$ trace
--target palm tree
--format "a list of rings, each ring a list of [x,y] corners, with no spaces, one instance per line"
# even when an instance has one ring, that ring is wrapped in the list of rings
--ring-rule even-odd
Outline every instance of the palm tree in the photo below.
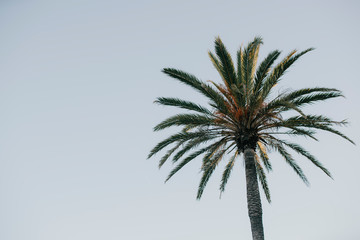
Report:
[[[349,138],[334,128],[335,125],[346,125],[347,121],[335,121],[323,115],[313,115],[305,114],[301,108],[306,105],[325,100],[342,96],[339,90],[332,88],[305,88],[297,90],[271,94],[273,89],[280,81],[287,69],[302,56],[313,49],[313,47],[299,53],[295,50],[289,53],[286,57],[273,67],[274,63],[281,53],[277,50],[270,52],[267,56],[256,68],[259,50],[263,40],[258,36],[245,47],[241,47],[237,53],[236,68],[231,57],[220,38],[215,39],[215,55],[209,51],[210,58],[214,66],[222,78],[222,84],[210,81],[206,83],[192,75],[182,71],[170,68],[163,69],[164,73],[196,90],[207,98],[209,102],[209,107],[202,106],[193,102],[176,98],[169,98],[159,97],[155,102],[162,105],[178,107],[187,110],[187,113],[178,114],[167,119],[154,127],[154,132],[174,126],[181,126],[180,132],[174,134],[157,144],[151,151],[147,158],[170,146],[159,162],[159,168],[170,158],[177,164],[167,177],[166,182],[188,163],[202,155],[202,177],[198,188],[197,199],[201,198],[206,184],[220,161],[226,160],[227,164],[223,172],[220,187],[220,192],[224,191],[235,162],[240,155],[244,156],[246,180],[248,212],[251,224],[252,235],[254,240],[264,240],[262,217],[262,208],[258,184],[259,179],[267,200],[271,201],[266,175],[272,168],[268,154],[269,150],[277,151],[307,185],[307,178],[290,153],[289,149],[307,158],[331,178],[330,172],[311,154],[298,144],[279,138],[280,135],[302,136],[317,140],[314,135],[316,130],[324,130],[335,134],[353,143]],[[294,114],[290,117],[284,117],[282,114],[289,111]]]

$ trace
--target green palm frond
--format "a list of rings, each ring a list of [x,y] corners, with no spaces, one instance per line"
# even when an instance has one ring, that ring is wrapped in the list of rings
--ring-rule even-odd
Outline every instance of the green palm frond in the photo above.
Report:
[[[203,162],[206,164],[203,164],[202,169],[203,174],[198,188],[197,199],[201,199],[201,197],[205,188],[207,184],[207,183],[218,164],[222,159],[226,152],[226,149],[222,149],[222,150],[216,152],[215,154],[207,155],[204,157]]]
[[[194,127],[211,126],[214,122],[214,118],[198,114],[180,114],[173,116],[163,121],[154,127],[154,131],[157,131],[162,130],[169,127],[176,126],[185,126],[190,125]]]
[[[249,97],[251,96],[254,83],[253,84],[254,77],[254,73],[255,71],[258,54],[259,47],[262,43],[262,39],[260,37],[256,37],[253,41],[248,44],[248,46],[244,49],[242,71],[241,69],[242,75],[242,84],[244,85],[246,100],[246,102],[249,102]]]
[[[224,150],[227,143],[227,137],[225,137],[211,145],[210,148],[208,148],[207,152],[203,158],[203,161],[201,169],[203,169],[208,165],[208,161],[210,161],[214,155],[218,154],[218,152]]]
[[[259,157],[256,155],[255,154],[256,162],[255,160],[256,171],[264,193],[268,202],[270,203],[271,201],[270,191],[268,185],[266,175],[263,169],[263,168],[260,163]]]
[[[293,100],[299,97],[301,97],[308,94],[317,93],[326,93],[328,92],[342,94],[341,91],[338,90],[333,88],[321,88],[317,87],[315,88],[305,88],[297,90],[291,92],[286,94],[283,98],[285,100]]]
[[[316,166],[319,168],[327,175],[331,178],[334,178],[330,175],[332,174],[311,154],[299,145],[294,143],[292,143],[282,140],[278,140],[278,141],[297,152],[298,153],[302,155],[308,159]]]
[[[182,160],[170,173],[165,181],[166,182],[176,173],[181,169],[187,164],[194,159],[204,153],[210,148],[208,147],[210,146],[199,149],[199,150],[194,152],[187,157]]]
[[[216,108],[217,109],[225,114],[229,111],[226,107],[225,101],[223,97],[216,91],[207,84],[198,79],[194,76],[185,72],[178,70],[170,68],[164,68],[163,71],[166,74],[193,88],[195,89],[201,93],[205,96],[213,103]]]
[[[240,48],[237,52],[237,76],[235,85],[242,87],[243,85],[242,83],[244,82],[243,78],[243,74],[242,71],[244,67],[243,66],[244,62],[243,61],[243,50],[241,46]],[[243,92],[242,92],[243,94],[245,93]]]
[[[270,92],[273,87],[279,82],[280,78],[284,73],[287,68],[287,64],[291,58],[296,52],[296,50],[294,50],[288,54],[284,59],[273,68],[270,74],[265,78],[261,87],[261,99],[264,100],[266,99]]]
[[[332,98],[342,97],[343,96],[341,93],[337,92],[329,92],[327,93],[321,93],[313,94],[305,96],[299,97],[292,101],[292,103],[299,107],[305,104],[312,104],[317,101],[323,101]]]
[[[266,113],[271,112],[276,112],[276,111],[280,112],[284,112],[290,109],[295,111],[299,113],[299,114],[303,116],[305,115],[302,111],[297,105],[290,101],[286,101],[281,99],[282,98],[276,98],[268,103],[264,108],[259,111],[260,112]]]
[[[215,41],[215,51],[218,58],[218,62],[219,66],[217,69],[222,77],[225,84],[228,88],[234,83],[236,82],[236,75],[234,67],[231,56],[228,52],[226,48],[220,38],[218,36]]]
[[[220,188],[220,193],[224,192],[225,190],[226,185],[230,176],[232,170],[237,156],[238,156],[238,152],[236,151],[232,157],[230,159],[227,165],[226,166],[222,176]]]
[[[315,48],[310,48],[295,55],[296,51],[296,50],[292,51],[288,56],[275,67],[270,75],[265,81],[263,86],[262,95],[262,99],[266,99],[267,98],[269,94],[271,89],[280,81],[280,79],[287,69],[297,60],[302,56],[308,52],[313,50]]]
[[[161,168],[170,157],[183,143],[183,141],[181,141],[177,143],[174,147],[167,151],[167,153],[163,156],[159,162],[159,168]]]
[[[208,134],[211,135],[213,134],[203,130],[200,130],[196,132],[182,132],[172,135],[164,140],[160,142],[151,150],[149,156],[148,154],[148,158],[151,158],[152,156],[160,151],[169,145],[176,142],[181,141],[185,141],[190,140],[194,138],[203,136]]]
[[[251,101],[250,105],[254,106],[254,108],[259,107],[259,106],[262,102],[260,98],[259,100],[260,93],[261,95],[261,90],[265,77],[267,76],[271,69],[271,67],[280,54],[280,51],[276,50],[272,52],[262,61],[262,62],[259,66],[256,72],[256,74],[254,80],[254,86],[252,90],[252,94],[250,100]]]
[[[171,171],[166,180],[167,181],[176,173],[183,167],[188,163],[197,157],[204,153],[206,153],[204,159],[208,159],[215,154],[218,150],[220,148],[225,144],[226,144],[226,138],[222,138],[221,140],[217,141],[214,143],[202,148],[197,151],[194,152],[185,158]]]
[[[201,113],[209,115],[213,115],[211,111],[206,108],[195,103],[189,101],[185,101],[177,98],[166,98],[160,97],[154,102],[156,103],[167,106],[173,106],[181,108],[188,110],[190,110]]]
[[[232,94],[229,94],[229,89],[226,89],[222,86],[211,81],[210,81],[219,91],[227,101],[229,110],[237,108],[240,102],[239,101],[237,98],[239,96],[241,96],[237,94],[239,93],[237,92],[232,92]],[[234,84],[230,86],[230,91],[233,91]]]
[[[347,124],[347,121],[343,120],[344,121],[336,121],[332,120],[329,118],[319,115],[307,115],[305,116],[299,116],[291,117],[285,120],[277,122],[272,125],[269,125],[271,129],[271,127],[279,128],[280,127],[290,128],[295,127],[302,127],[318,129],[325,131],[327,131],[335,134],[347,140],[353,144],[355,144],[354,141],[349,138],[345,135],[339,131],[331,127],[333,125],[338,125],[342,126]]]
[[[257,94],[257,93],[260,89],[262,85],[263,81],[270,71],[271,69],[271,67],[275,61],[280,55],[281,52],[277,50],[273,51],[262,61],[262,62],[259,66],[256,73],[254,85],[254,93]]]
[[[337,135],[347,140],[351,143],[355,145],[355,142],[339,131],[335,129],[333,129],[333,128],[326,125],[320,124],[311,124],[313,125],[309,125],[306,127],[313,128],[314,128],[329,132]]]
[[[314,140],[317,141],[319,140],[315,137],[314,136],[316,132],[314,131],[309,130],[295,127],[288,126],[287,128],[293,129],[292,130],[281,133],[283,132],[277,132],[271,133],[275,135],[281,134],[285,134],[295,136],[302,136],[309,137]]]
[[[177,162],[181,157],[189,151],[197,147],[202,144],[206,144],[208,141],[213,139],[217,137],[216,135],[205,135],[200,137],[192,139],[193,140],[188,141],[186,145],[180,150],[175,154],[172,160],[173,162]]]
[[[271,139],[274,141],[271,141],[271,147],[275,148],[285,160],[293,169],[296,173],[306,185],[309,185],[309,182],[307,178],[300,167],[298,165],[295,160],[287,150],[283,147],[282,143],[273,138]]]
[[[269,160],[269,157],[267,153],[266,148],[259,140],[257,143],[260,158],[262,161],[265,167],[268,172],[272,170],[272,166]]]
[[[222,67],[220,62],[216,56],[210,51],[208,51],[208,55],[209,55],[211,62],[212,60],[213,65],[220,75],[224,83],[225,82],[226,82],[225,76],[222,73]]]

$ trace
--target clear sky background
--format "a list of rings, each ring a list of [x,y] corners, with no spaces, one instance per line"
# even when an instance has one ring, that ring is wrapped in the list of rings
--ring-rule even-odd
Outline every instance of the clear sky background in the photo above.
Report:
[[[207,51],[213,49],[215,37],[219,35],[233,56],[241,44],[246,44],[259,34],[265,41],[260,51],[261,58],[274,49],[283,50],[283,56],[294,48],[301,50],[314,46],[316,50],[304,56],[288,71],[278,89],[324,86],[341,89],[346,97],[310,106],[305,112],[325,114],[338,120],[349,119],[351,124],[341,130],[360,145],[359,77],[360,35],[360,3],[356,1],[102,1],[84,0],[40,1],[0,0],[0,240],[183,240],[252,239],[247,212],[244,169],[240,158],[221,200],[218,191],[221,171],[217,172],[210,181],[201,201],[195,199],[199,177],[200,160],[192,162],[165,185],[164,181],[171,168],[171,163],[159,171],[157,166],[160,155],[146,161],[149,150],[172,131],[153,133],[152,126],[177,111],[152,104],[157,96],[174,96],[200,102],[205,100],[195,92],[162,74],[161,69],[165,67],[175,67],[192,73],[202,79],[220,81],[207,55]],[[272,159],[274,171],[268,176],[273,201],[270,205],[263,199],[265,233],[268,240],[317,240],[360,239],[360,189],[359,185],[360,157],[359,148],[334,135],[319,133],[320,143],[300,138],[296,140],[313,153],[334,175],[334,182],[302,156],[297,158],[311,182],[311,187],[306,187],[287,164],[275,153]]]

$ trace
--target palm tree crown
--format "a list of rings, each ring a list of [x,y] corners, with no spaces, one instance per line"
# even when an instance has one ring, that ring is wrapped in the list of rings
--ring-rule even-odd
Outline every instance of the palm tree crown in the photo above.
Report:
[[[178,114],[167,119],[155,126],[154,131],[158,131],[173,126],[182,126],[181,131],[172,135],[159,143],[150,151],[149,158],[165,148],[170,147],[161,159],[159,164],[159,168],[170,158],[177,164],[170,173],[166,181],[192,160],[202,155],[202,177],[198,189],[197,198],[200,199],[207,182],[220,161],[224,159],[228,161],[222,176],[220,187],[220,191],[223,192],[235,162],[241,154],[244,154],[246,149],[251,149],[255,152],[254,159],[257,177],[261,184],[267,199],[270,203],[270,195],[264,169],[268,172],[272,169],[268,154],[269,149],[277,151],[307,185],[308,181],[302,170],[289,152],[289,148],[299,154],[303,155],[330,177],[330,172],[311,154],[299,145],[280,138],[284,134],[294,136],[304,136],[316,140],[315,130],[324,130],[340,136],[353,143],[349,138],[334,128],[335,125],[345,125],[347,121],[335,121],[325,116],[305,114],[302,110],[303,106],[319,101],[343,96],[339,90],[332,88],[305,88],[293,91],[282,92],[271,99],[271,92],[281,79],[287,69],[303,55],[312,50],[311,48],[301,52],[294,50],[273,67],[274,63],[281,53],[277,50],[270,52],[257,67],[259,48],[262,43],[261,37],[256,37],[253,41],[237,52],[236,68],[231,57],[220,38],[215,39],[215,54],[209,52],[210,59],[222,78],[221,84],[210,81],[206,83],[192,75],[179,70],[168,68],[163,69],[164,73],[196,90],[207,98],[209,102],[209,107],[202,106],[193,102],[176,98],[159,97],[155,102],[167,106],[173,106],[188,110],[188,113]],[[294,115],[290,117],[283,117],[283,113],[292,110]]]

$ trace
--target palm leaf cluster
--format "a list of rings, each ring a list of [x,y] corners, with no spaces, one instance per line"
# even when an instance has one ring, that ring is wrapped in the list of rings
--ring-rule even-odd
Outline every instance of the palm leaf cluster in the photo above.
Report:
[[[220,38],[215,38],[215,54],[209,51],[209,57],[222,79],[222,83],[204,82],[192,75],[182,71],[171,68],[162,69],[164,73],[194,89],[207,98],[209,106],[202,106],[190,101],[169,97],[160,97],[155,102],[161,105],[177,107],[187,110],[186,113],[178,114],[168,118],[155,126],[154,132],[175,126],[180,126],[181,130],[158,143],[150,152],[149,158],[163,149],[168,148],[159,163],[159,168],[170,159],[176,164],[165,181],[170,178],[187,164],[198,157],[202,156],[202,176],[198,189],[197,198],[200,199],[207,183],[220,161],[228,161],[223,172],[219,191],[224,191],[235,163],[239,156],[248,148],[255,150],[256,168],[258,177],[268,201],[270,201],[270,195],[266,177],[266,173],[273,169],[268,154],[269,150],[277,151],[303,181],[308,184],[307,178],[288,150],[292,150],[308,159],[330,177],[330,172],[311,154],[299,145],[280,138],[282,134],[307,137],[317,140],[314,135],[316,130],[324,130],[338,135],[353,143],[350,139],[334,128],[335,125],[345,125],[347,121],[336,121],[321,115],[307,115],[301,109],[308,104],[342,96],[339,90],[332,88],[304,88],[298,90],[283,92],[272,98],[273,89],[280,81],[288,68],[302,56],[313,49],[309,48],[302,52],[292,51],[279,62],[275,64],[280,55],[280,51],[276,50],[271,52],[257,65],[259,50],[262,41],[261,37],[257,37],[246,46],[239,49],[236,56],[237,63],[233,63],[232,58]],[[283,113],[291,111],[295,114],[290,117],[283,117]]]

